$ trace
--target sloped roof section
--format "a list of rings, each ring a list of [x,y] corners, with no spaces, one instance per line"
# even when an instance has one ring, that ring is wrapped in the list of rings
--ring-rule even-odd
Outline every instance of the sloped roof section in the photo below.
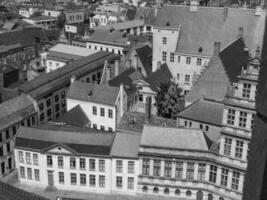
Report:
[[[170,5],[158,9],[156,19],[154,25],[156,27],[181,27],[178,44],[177,53],[184,53],[189,54],[211,56],[213,51],[213,43],[216,41],[220,41],[223,48],[239,37],[239,27],[243,27],[243,33],[245,42],[253,54],[258,46],[262,47],[263,38],[266,16],[266,11],[262,11],[260,16],[255,15],[256,10],[250,9],[222,8],[216,7],[198,7],[196,12],[191,12],[188,6],[182,6]],[[202,46],[202,52],[197,51]]]
[[[141,146],[152,147],[166,148],[179,149],[189,150],[204,151],[209,151],[209,145],[205,137],[203,132],[200,130],[194,129],[176,128],[172,128],[153,126],[145,125],[142,133],[141,142]]]
[[[147,75],[150,75],[152,72],[152,48],[147,45],[141,47],[136,49],[137,54],[140,60],[143,65]]]
[[[120,88],[116,87],[112,87],[107,85],[98,85],[91,83],[86,83],[78,81],[74,81],[71,85],[69,90],[68,93],[67,98],[72,99],[74,99],[89,102],[93,102],[101,104],[102,103],[108,105],[114,106],[118,97]]]
[[[185,97],[185,101],[187,105],[194,102],[203,97],[207,99],[209,99],[217,101],[222,101],[224,98],[229,86],[230,86],[230,81],[225,70],[222,62],[220,58],[218,57],[213,57],[210,61],[210,62],[207,68],[199,78],[198,80],[189,92]]]

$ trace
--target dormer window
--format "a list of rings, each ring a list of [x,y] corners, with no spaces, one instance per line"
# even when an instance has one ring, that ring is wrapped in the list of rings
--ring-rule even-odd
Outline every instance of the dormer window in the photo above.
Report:
[[[243,98],[250,98],[251,86],[252,85],[248,83],[244,83],[243,85],[243,89],[242,94]]]

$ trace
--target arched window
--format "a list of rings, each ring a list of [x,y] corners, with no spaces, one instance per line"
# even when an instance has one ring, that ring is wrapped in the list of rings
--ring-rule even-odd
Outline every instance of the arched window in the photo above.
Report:
[[[167,188],[164,189],[164,194],[169,194],[169,189]]]
[[[148,187],[147,186],[143,186],[142,190],[143,192],[147,192],[148,191]]]
[[[213,200],[213,195],[212,194],[208,194],[208,200]]]
[[[154,187],[153,189],[153,193],[158,193],[159,191],[158,187]]]
[[[224,198],[222,197],[220,197],[219,200],[224,200]]]
[[[178,189],[175,190],[175,195],[178,195],[176,196],[180,195],[180,190]]]
[[[192,194],[193,193],[189,190],[187,191],[186,192],[186,196],[190,197]]]

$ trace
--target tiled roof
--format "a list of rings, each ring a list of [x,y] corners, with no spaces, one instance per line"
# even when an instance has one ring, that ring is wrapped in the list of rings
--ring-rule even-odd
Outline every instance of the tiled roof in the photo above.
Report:
[[[116,23],[111,25],[103,26],[98,27],[98,29],[102,29],[107,30],[113,29],[117,31],[128,29],[136,27],[144,26],[144,20],[138,19],[139,20],[134,20],[122,22]]]
[[[149,84],[149,86],[153,91],[157,92],[161,84],[162,83],[170,81],[172,77],[172,75],[167,64],[165,62],[161,67],[154,72],[153,72],[144,79],[145,82]]]
[[[53,51],[49,51],[51,52],[48,52],[47,56],[47,60],[54,60],[58,61],[65,62],[73,60],[77,60],[82,58],[82,56],[81,56],[70,54],[59,52]]]
[[[28,94],[34,98],[39,98],[69,83],[72,76],[74,75],[78,78],[82,76],[87,73],[92,72],[103,67],[105,60],[110,61],[114,60],[119,58],[119,56],[108,52],[101,51],[87,57],[74,61],[70,64],[66,65],[63,67],[53,71],[49,73],[44,74],[32,80],[27,82],[20,86],[20,90],[25,93]]]
[[[8,127],[25,119],[26,117],[31,115],[35,113],[35,111],[33,103],[26,95],[23,94],[19,96],[11,99],[0,104],[0,130],[1,130]]]
[[[0,199],[3,200],[48,200],[47,198],[40,196],[36,194],[25,191],[21,189],[15,187],[9,184],[5,183],[1,181],[0,182]]]
[[[79,132],[79,129],[70,131],[64,130],[48,130],[37,128],[22,127],[18,130],[15,144],[17,148],[23,148],[30,149],[38,151],[45,151],[54,146],[59,145],[63,145],[67,147],[73,151],[79,154],[105,155],[105,156],[109,155],[114,138],[114,135],[110,133],[105,133],[93,132],[93,129],[87,129],[88,131],[87,133],[83,132]]]
[[[144,125],[148,123],[149,124],[159,126],[176,127],[177,125],[177,124],[176,120],[168,119],[169,118],[164,118],[154,115],[152,115],[150,120],[147,123],[145,120],[145,113],[133,112],[124,112],[124,114],[122,118],[118,127],[119,129],[132,131],[137,132],[142,132]]]
[[[74,81],[71,85],[69,90],[67,96],[68,99],[72,99],[84,101],[88,102],[92,102],[100,104],[104,104],[114,106],[117,100],[119,93],[120,88],[116,87],[112,87],[107,85],[99,85],[91,83],[87,83],[76,81]]]
[[[177,53],[181,53],[198,55],[211,56],[213,51],[213,43],[216,41],[220,41],[223,47],[225,47],[239,36],[239,27],[243,27],[244,31],[244,37],[246,45],[250,48],[253,55],[258,46],[262,47],[263,36],[265,24],[266,11],[262,11],[260,16],[255,16],[255,10],[251,9],[244,9],[228,8],[210,7],[200,7],[199,5],[197,12],[191,12],[188,6],[177,6],[171,5],[163,7],[157,11],[157,16],[154,25],[156,27],[172,27],[176,28],[180,26],[181,28],[179,35]],[[202,52],[197,51],[202,47]]]
[[[194,129],[178,128],[174,128],[162,127],[145,125],[142,133],[141,142],[140,146],[149,147],[169,148],[176,149],[190,150],[203,151],[209,151],[210,147],[205,137],[204,133],[200,130]]]
[[[138,158],[138,151],[140,143],[141,136],[140,134],[128,133],[121,132],[117,132],[115,137],[111,151],[111,156],[115,157],[132,158]]]
[[[226,73],[222,62],[220,58],[218,57],[213,57],[210,61],[210,62],[207,68],[199,78],[195,84],[189,92],[185,97],[185,101],[187,105],[187,103],[192,103],[203,97],[207,99],[210,99],[218,101],[222,101],[224,98],[230,84],[229,79]]]
[[[150,75],[152,71],[152,48],[147,45],[136,49],[137,54],[141,62],[142,63],[147,74],[148,75]]]
[[[135,19],[145,19],[145,24],[148,25],[153,25],[154,23],[155,18],[156,14],[156,10],[155,8],[147,7],[138,7],[136,12]]]
[[[137,89],[135,85],[134,86],[133,81],[139,80],[143,78],[142,74],[137,70],[133,68],[128,68],[117,76],[112,79],[108,82],[109,85],[113,87],[119,87],[121,83],[123,84],[125,89],[128,94],[130,94],[136,91]]]
[[[88,125],[90,121],[87,116],[81,108],[80,105],[78,105],[76,106],[67,112],[65,113],[60,117],[55,120],[54,121],[54,122],[59,123],[61,123],[65,125],[68,125],[80,127],[88,127]]]

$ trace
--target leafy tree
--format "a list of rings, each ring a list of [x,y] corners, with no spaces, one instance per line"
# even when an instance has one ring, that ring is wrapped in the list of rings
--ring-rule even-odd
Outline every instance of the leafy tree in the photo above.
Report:
[[[65,27],[66,19],[66,15],[63,13],[65,12],[61,12],[57,19],[56,26],[57,28],[61,30],[62,29]]]
[[[167,82],[161,83],[160,88],[155,98],[155,104],[157,108],[157,112],[159,116],[167,118],[175,119],[177,118],[177,114],[183,110],[184,108],[184,97],[182,94],[182,90],[178,85],[178,84],[173,81],[171,81]]]

